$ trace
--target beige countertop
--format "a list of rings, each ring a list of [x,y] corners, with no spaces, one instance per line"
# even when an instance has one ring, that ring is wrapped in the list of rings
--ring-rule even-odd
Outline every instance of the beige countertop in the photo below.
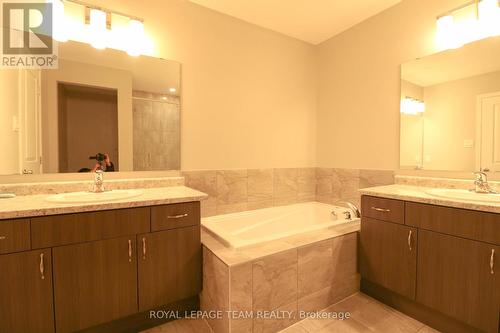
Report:
[[[391,185],[367,188],[359,190],[362,195],[366,195],[416,202],[428,204],[458,208],[481,211],[496,213],[500,213],[500,202],[496,203],[488,202],[472,201],[438,197],[426,192],[432,188],[425,187],[404,185],[394,184],[396,185]]]
[[[139,196],[121,200],[105,201],[97,203],[55,203],[47,201],[49,194],[45,194],[18,196],[14,198],[4,199],[0,199],[0,219],[8,219],[63,214],[84,212],[128,208],[168,204],[203,200],[208,196],[204,193],[184,186],[174,186],[170,187],[165,187],[140,189],[143,193]]]

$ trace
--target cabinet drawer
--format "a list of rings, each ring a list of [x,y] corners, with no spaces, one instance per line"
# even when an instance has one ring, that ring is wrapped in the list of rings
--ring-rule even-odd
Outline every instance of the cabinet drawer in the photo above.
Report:
[[[156,231],[172,229],[182,227],[198,225],[200,224],[200,202],[190,202],[188,203],[183,203],[160,206],[152,207],[151,210],[151,227],[152,231]]]
[[[404,224],[404,213],[405,207],[403,201],[367,196],[362,196],[362,214],[363,216],[385,221],[396,223]]]
[[[126,209],[64,215],[51,216],[35,218],[31,220],[31,233],[32,245],[34,249],[39,248],[51,247],[70,244],[105,239],[150,232],[150,207]]]
[[[8,220],[0,221],[0,254],[24,251],[30,249],[30,223],[29,219],[23,219],[19,220]]]
[[[500,245],[500,214],[489,213],[455,208],[416,203],[406,202],[406,224],[428,230],[442,233],[491,243]]]

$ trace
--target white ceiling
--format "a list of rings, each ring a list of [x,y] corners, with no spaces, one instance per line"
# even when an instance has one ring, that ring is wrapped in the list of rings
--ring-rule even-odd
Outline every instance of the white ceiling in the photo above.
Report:
[[[400,0],[189,0],[197,4],[277,32],[314,44],[318,44],[378,13],[402,1]]]

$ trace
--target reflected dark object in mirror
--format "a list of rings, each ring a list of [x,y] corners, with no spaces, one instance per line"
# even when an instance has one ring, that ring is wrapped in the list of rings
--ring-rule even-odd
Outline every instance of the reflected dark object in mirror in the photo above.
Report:
[[[92,160],[96,160],[100,163],[104,161],[106,159],[106,155],[102,153],[98,153],[94,156],[90,156],[89,159]]]
[[[101,169],[102,171],[109,172],[114,172],[115,168],[113,163],[110,159],[109,154],[105,153],[98,153],[94,156],[90,156],[89,159],[92,160],[96,160],[97,162],[94,167],[93,169],[89,169],[89,172],[94,172],[98,169]],[[79,172],[84,172],[85,168],[79,170]]]

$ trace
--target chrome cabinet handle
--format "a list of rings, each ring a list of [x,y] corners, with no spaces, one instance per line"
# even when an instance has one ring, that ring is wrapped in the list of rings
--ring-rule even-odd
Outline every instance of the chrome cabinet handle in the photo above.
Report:
[[[131,240],[128,240],[128,252],[129,260],[127,261],[132,262],[132,244]]]
[[[6,240],[7,237],[5,236],[0,236],[0,241],[5,240]]]
[[[490,263],[490,273],[493,274],[494,274],[494,259],[495,249],[493,249],[491,250]]]
[[[44,270],[44,253],[41,253],[40,256],[40,261],[39,268],[41,276],[42,281],[43,280],[45,279],[44,272],[45,268]]]
[[[371,207],[372,210],[374,210],[378,212],[382,212],[386,213],[392,211],[389,209],[387,209],[375,207]]]
[[[412,231],[413,230],[410,230],[408,236],[408,246],[410,251],[412,251],[411,241]]]
[[[178,219],[183,218],[188,216],[188,213],[186,213],[184,214],[175,215],[171,216],[167,216],[167,219]]]
[[[147,259],[146,258],[146,240],[144,236],[142,239],[142,248],[143,260]]]

